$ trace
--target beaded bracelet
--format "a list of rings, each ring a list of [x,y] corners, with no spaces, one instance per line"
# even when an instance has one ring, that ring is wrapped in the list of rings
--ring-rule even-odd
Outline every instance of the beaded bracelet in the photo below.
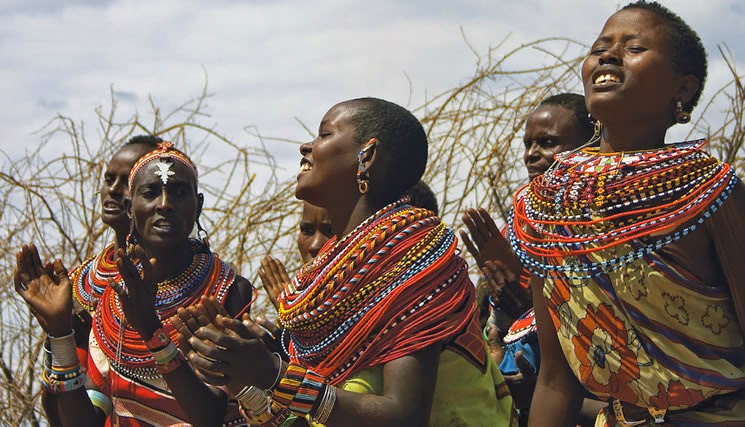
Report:
[[[167,332],[163,326],[162,326],[155,331],[150,339],[145,341],[145,346],[152,352],[159,350],[167,346],[172,342]]]
[[[314,372],[296,364],[290,363],[285,371],[285,375],[280,381],[273,393],[273,400],[281,406],[287,408],[294,414],[304,417],[310,412],[319,396],[324,386],[325,378],[319,375]]]
[[[44,369],[42,373],[42,380],[45,387],[49,392],[56,394],[56,393],[72,391],[83,387],[86,380],[79,367],[67,373],[61,374],[56,372],[52,369]]]
[[[246,386],[234,396],[242,409],[245,413],[245,417],[253,423],[262,425],[272,419],[271,404],[271,395],[253,386]]]

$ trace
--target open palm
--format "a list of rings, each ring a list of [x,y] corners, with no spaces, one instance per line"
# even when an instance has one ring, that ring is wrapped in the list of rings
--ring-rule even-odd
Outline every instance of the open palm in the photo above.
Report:
[[[37,248],[33,244],[23,245],[21,250],[16,255],[16,269],[14,273],[14,280],[15,290],[26,302],[44,330],[51,336],[63,336],[69,334],[71,330],[72,314],[72,299],[71,284],[67,271],[59,258],[52,263],[42,264]]]

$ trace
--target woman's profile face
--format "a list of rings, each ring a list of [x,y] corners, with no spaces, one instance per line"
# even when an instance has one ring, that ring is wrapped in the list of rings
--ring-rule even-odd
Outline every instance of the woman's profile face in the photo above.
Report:
[[[157,159],[146,164],[137,174],[134,178],[131,203],[132,218],[138,235],[146,247],[172,247],[177,244],[183,244],[188,238],[193,228],[200,209],[196,191],[196,183],[195,176],[189,168],[180,162],[169,159],[164,161]]]
[[[127,232],[129,229],[129,219],[127,215],[124,199],[129,197],[128,178],[129,172],[136,161],[144,154],[152,148],[141,144],[132,144],[124,147],[115,154],[110,160],[104,173],[104,178],[100,190],[102,210],[101,215],[102,221],[106,224],[114,228],[117,232]]]
[[[582,65],[582,76],[588,108],[591,114],[602,122],[607,123],[615,121],[666,120],[672,121],[675,103],[679,91],[682,75],[674,70],[668,33],[669,29],[665,21],[653,12],[643,9],[633,8],[617,12],[608,19],[602,31],[591,47],[590,52]]]
[[[341,103],[331,108],[324,116],[319,126],[318,135],[313,141],[302,144],[300,150],[302,157],[300,167],[300,171],[297,176],[296,197],[319,207],[327,208],[334,205],[340,200],[353,197],[358,194],[356,178],[360,145],[355,139],[355,128],[351,119],[355,111],[353,103]]]

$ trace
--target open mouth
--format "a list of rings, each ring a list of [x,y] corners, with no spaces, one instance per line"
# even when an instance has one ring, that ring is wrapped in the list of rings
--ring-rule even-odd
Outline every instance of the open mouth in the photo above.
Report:
[[[621,83],[620,77],[612,73],[602,73],[596,76],[593,83],[600,86],[612,84],[616,84]]]
[[[116,202],[109,200],[110,201],[105,201],[102,206],[103,207],[103,211],[109,213],[114,213],[119,212],[123,210],[123,206],[120,204]]]
[[[175,229],[174,224],[167,220],[161,219],[156,221],[153,224],[153,228],[159,231],[164,232],[169,232]]]

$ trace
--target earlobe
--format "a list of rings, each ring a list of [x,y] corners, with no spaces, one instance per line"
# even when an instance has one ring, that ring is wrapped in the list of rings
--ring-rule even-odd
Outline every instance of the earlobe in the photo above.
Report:
[[[363,147],[358,154],[358,158],[360,166],[360,171],[365,172],[370,168],[375,159],[377,150],[377,146],[378,142],[377,138],[371,138]]]
[[[700,85],[699,79],[695,75],[691,74],[687,74],[682,77],[678,92],[675,100],[680,101],[684,104],[687,104],[694,96],[698,90]]]

